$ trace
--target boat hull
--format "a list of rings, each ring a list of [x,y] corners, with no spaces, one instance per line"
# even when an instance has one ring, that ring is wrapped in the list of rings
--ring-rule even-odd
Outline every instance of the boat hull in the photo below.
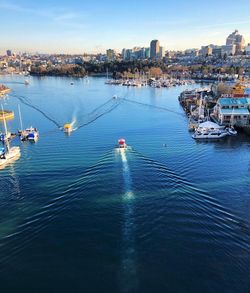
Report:
[[[19,159],[21,154],[20,152],[20,148],[18,147],[14,147],[10,148],[9,152],[5,154],[4,158],[1,158],[0,161],[0,169],[2,169],[6,167],[6,166]]]
[[[198,140],[213,140],[220,139],[224,138],[229,135],[229,134],[225,132],[226,133],[221,133],[217,135],[215,134],[196,134],[196,133],[192,135],[192,138]]]

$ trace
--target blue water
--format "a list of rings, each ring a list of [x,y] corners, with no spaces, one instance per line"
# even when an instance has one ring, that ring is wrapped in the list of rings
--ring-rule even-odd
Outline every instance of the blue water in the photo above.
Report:
[[[178,103],[178,94],[187,87],[177,87],[169,89],[133,88],[105,85],[103,78],[78,79],[46,77],[28,77],[30,85],[24,86],[24,76],[1,76],[0,81],[13,89],[3,108],[15,110],[15,120],[8,122],[8,128],[13,132],[20,128],[18,116],[18,103],[21,108],[24,127],[33,126],[40,130],[40,139],[36,144],[20,143],[17,138],[12,141],[12,145],[20,145],[22,154],[20,159],[0,172],[0,292],[188,292],[192,293],[209,292],[250,292],[249,268],[250,262],[250,137],[242,133],[236,137],[229,137],[222,141],[204,142],[195,142],[187,129],[187,119]],[[74,120],[77,130],[67,137],[58,127]],[[116,150],[116,141],[123,136],[131,148],[123,152]],[[119,99],[111,99],[116,94]]]

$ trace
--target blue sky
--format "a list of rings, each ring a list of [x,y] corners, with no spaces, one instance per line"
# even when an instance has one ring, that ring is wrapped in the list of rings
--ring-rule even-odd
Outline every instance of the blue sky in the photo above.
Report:
[[[225,43],[225,37],[237,28],[245,37],[246,41],[250,42],[250,0],[224,1],[212,0],[208,1],[196,0],[179,1],[159,0],[155,1],[129,0],[124,1],[114,0],[93,0],[89,1],[81,0],[63,0],[59,1],[53,0],[0,0],[0,21],[1,33],[0,52],[2,53],[9,48],[16,51],[63,53],[103,52],[108,48],[113,48],[119,50],[136,46],[149,46],[150,39],[159,39],[161,44],[167,49],[182,49],[198,47],[212,43],[220,45]]]

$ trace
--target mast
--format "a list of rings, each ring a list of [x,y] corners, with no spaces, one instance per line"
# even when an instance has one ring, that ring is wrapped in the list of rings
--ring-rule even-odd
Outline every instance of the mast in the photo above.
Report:
[[[198,117],[199,115],[198,119],[200,119],[201,115],[201,111],[203,99],[203,92],[201,92],[200,97],[200,101],[199,106]]]
[[[5,118],[3,107],[2,103],[1,106],[3,118],[5,131],[6,140],[6,144],[7,152],[8,152],[10,148],[9,143],[7,136],[7,132],[8,134],[7,129],[7,124]]]
[[[21,129],[20,129],[22,132],[23,128],[22,118],[21,115],[20,104],[18,104],[18,106],[19,116]]]

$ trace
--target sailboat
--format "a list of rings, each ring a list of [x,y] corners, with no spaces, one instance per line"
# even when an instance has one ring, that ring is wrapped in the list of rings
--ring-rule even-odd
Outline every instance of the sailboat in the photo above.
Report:
[[[18,131],[20,138],[22,141],[26,141],[26,140],[35,142],[37,141],[39,137],[39,133],[37,129],[32,127],[32,126],[29,128],[25,128],[27,129],[23,130],[22,116],[21,115],[20,105],[18,105],[19,115],[21,130]]]
[[[6,142],[5,147],[1,148],[0,151],[0,168],[3,169],[7,164],[19,159],[20,155],[21,155],[20,150],[20,148],[16,146],[17,147],[10,147],[9,141],[7,139]],[[9,133],[7,131],[7,126],[6,122],[5,117],[3,119],[5,131],[5,133]],[[3,107],[1,104],[2,110],[3,112]]]

